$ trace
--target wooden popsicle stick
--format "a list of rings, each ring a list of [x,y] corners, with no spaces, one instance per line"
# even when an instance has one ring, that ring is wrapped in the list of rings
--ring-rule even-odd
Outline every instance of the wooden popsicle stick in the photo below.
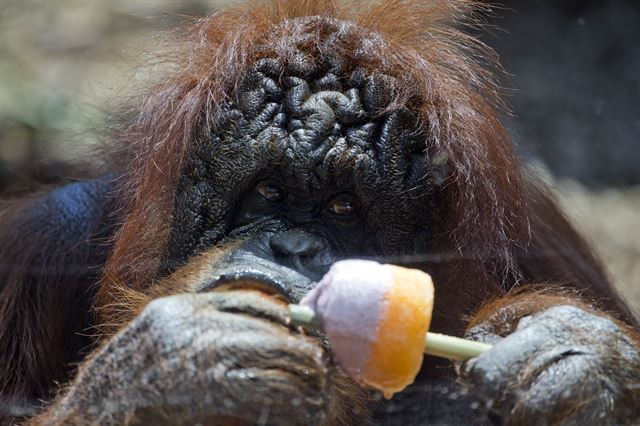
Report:
[[[459,360],[464,361],[478,356],[490,349],[493,345],[461,338],[430,332],[425,335],[425,341],[424,354],[455,360]],[[304,327],[316,329],[321,329],[316,320],[315,312],[311,308],[304,306],[291,304],[288,306],[291,322]]]

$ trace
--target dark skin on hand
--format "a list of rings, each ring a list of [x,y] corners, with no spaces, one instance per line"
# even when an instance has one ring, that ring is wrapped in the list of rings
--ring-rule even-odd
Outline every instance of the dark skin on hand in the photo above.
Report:
[[[188,25],[168,62],[173,66],[113,134],[107,174],[6,202],[0,220],[2,268],[0,283],[0,411],[3,421],[38,425],[97,424],[481,424],[631,424],[640,418],[640,348],[635,321],[614,291],[587,246],[566,221],[540,183],[525,173],[498,118],[503,104],[491,69],[494,53],[459,28],[484,8],[471,2],[385,2],[348,9],[327,1],[277,1],[226,9]],[[285,304],[299,301],[336,260],[361,257],[425,270],[435,278],[436,302],[431,330],[491,343],[495,346],[480,357],[458,365],[427,357],[415,384],[388,401],[344,377],[333,360],[330,345],[318,334],[288,324]]]

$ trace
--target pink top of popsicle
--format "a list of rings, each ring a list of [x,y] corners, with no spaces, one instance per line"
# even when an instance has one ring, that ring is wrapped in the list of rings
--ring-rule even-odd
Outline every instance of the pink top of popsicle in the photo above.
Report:
[[[392,273],[390,269],[374,261],[358,260],[346,260],[335,263],[315,288],[304,297],[300,303],[313,309],[322,328],[332,344],[332,348],[339,365],[349,376],[358,379],[371,353],[372,344],[377,336],[379,322],[383,310],[385,293],[389,290],[392,284]]]

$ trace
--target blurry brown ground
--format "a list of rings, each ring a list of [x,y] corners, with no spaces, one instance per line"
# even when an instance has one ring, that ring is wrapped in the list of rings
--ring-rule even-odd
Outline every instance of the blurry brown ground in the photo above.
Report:
[[[561,204],[570,217],[591,243],[607,268],[612,279],[628,303],[633,307],[637,317],[640,317],[640,186],[620,188],[611,187],[591,190],[574,181],[564,180],[555,184]]]
[[[96,130],[105,121],[104,106],[116,101],[145,77],[138,74],[141,53],[153,48],[155,32],[170,28],[188,17],[204,14],[221,2],[213,0],[140,0],[136,1],[78,0],[0,0],[0,191],[17,182],[35,180],[56,182],[58,170],[52,163],[66,162],[86,152],[86,147],[96,143]],[[640,315],[640,185],[616,187],[606,183],[588,188],[574,180],[550,178],[556,188],[564,208],[591,242],[603,260],[619,289]],[[509,35],[503,35],[501,39],[509,41]]]

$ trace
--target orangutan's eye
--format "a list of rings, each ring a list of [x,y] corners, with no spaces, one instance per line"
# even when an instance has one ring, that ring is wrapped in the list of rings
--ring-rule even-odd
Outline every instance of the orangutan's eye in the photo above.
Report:
[[[285,193],[283,189],[279,186],[271,182],[263,181],[257,184],[255,190],[265,199],[270,202],[274,203],[278,203],[283,201],[285,197]]]
[[[358,208],[356,199],[353,195],[349,194],[341,194],[336,197],[329,203],[328,208],[329,212],[335,215],[342,216],[349,216],[355,214]]]

